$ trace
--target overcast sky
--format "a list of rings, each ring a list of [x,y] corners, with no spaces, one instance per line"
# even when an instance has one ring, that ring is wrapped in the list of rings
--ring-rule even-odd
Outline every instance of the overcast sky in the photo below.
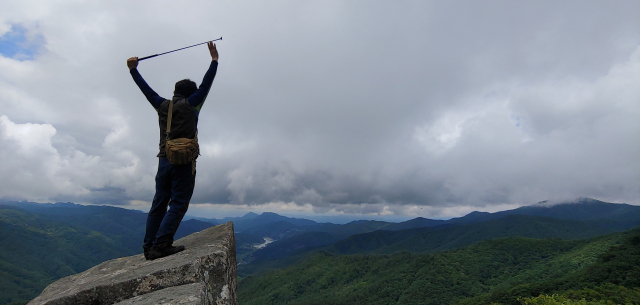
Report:
[[[216,38],[220,56],[217,76],[199,117],[199,138],[202,155],[198,158],[196,187],[189,214],[213,218],[262,211],[306,215],[366,214],[370,216],[447,218],[475,211],[498,211],[546,200],[563,200],[584,197],[640,205],[640,1],[155,1],[97,1],[3,0],[0,18],[0,199],[111,205],[147,210],[153,197],[159,135],[156,113],[132,80],[126,65],[127,57],[152,55]],[[147,82],[162,96],[170,99],[175,81],[188,77],[200,84],[211,58],[205,45],[140,62],[138,69]]]

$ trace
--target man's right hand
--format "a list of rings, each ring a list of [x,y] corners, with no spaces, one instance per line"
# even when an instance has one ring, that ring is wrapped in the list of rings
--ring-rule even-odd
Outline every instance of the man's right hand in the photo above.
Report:
[[[130,70],[136,68],[138,64],[138,57],[129,57],[131,58],[127,59],[127,65]]]
[[[218,61],[218,52],[216,48],[216,46],[211,40],[207,45],[211,55],[213,61]]]

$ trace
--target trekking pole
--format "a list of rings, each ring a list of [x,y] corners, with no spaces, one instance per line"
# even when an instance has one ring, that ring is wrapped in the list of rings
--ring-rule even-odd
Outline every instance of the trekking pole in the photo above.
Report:
[[[208,43],[210,41],[206,41],[206,42],[201,43],[186,47],[162,53],[144,57],[142,58],[138,58],[138,61],[140,61],[158,56],[170,53],[181,50],[204,44]],[[211,40],[211,41],[215,41],[222,40],[222,37],[218,38],[220,39]]]

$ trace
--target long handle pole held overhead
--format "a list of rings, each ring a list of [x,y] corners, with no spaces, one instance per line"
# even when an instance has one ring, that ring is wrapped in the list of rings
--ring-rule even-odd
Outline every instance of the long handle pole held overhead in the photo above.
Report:
[[[170,53],[181,50],[204,44],[208,43],[210,41],[207,41],[205,42],[178,49],[162,53],[144,57],[140,58],[138,58],[138,61],[140,61],[158,56]],[[211,41],[215,41],[222,40],[222,37],[218,38],[220,39],[211,40]]]

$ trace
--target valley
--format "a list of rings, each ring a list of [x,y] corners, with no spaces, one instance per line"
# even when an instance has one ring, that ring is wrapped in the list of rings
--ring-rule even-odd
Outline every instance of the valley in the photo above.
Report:
[[[630,289],[628,294],[633,298],[637,287],[640,262],[631,245],[639,239],[640,207],[609,203],[584,198],[577,201],[551,206],[540,204],[494,213],[471,213],[463,217],[444,220],[417,218],[399,223],[379,221],[355,221],[344,224],[320,223],[305,219],[285,217],[274,213],[248,214],[241,217],[218,219],[194,218],[183,221],[175,237],[179,238],[226,221],[234,222],[238,268],[238,291],[241,304],[486,304],[492,303],[521,304],[520,298],[598,288],[604,291]],[[54,280],[82,271],[106,260],[140,253],[146,213],[107,206],[83,206],[70,203],[42,204],[23,202],[4,202],[0,207],[2,281],[0,285],[0,304],[24,304]],[[595,278],[589,278],[597,269],[616,260],[620,253],[628,256],[626,261],[616,263],[615,267],[633,270],[625,275],[601,274]]]

